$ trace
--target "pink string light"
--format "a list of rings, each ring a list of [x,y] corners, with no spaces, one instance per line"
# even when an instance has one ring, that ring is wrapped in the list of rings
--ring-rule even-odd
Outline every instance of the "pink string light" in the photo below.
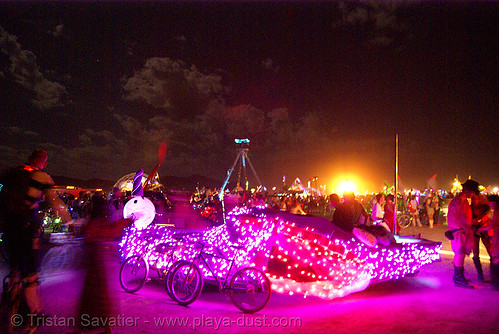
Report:
[[[308,228],[301,227],[258,210],[252,211],[246,208],[237,208],[227,215],[227,223],[204,232],[198,237],[192,236],[181,242],[175,251],[175,259],[192,260],[200,253],[195,241],[202,241],[205,245],[204,252],[227,258],[233,258],[235,251],[231,245],[244,245],[237,253],[235,262],[239,268],[250,266],[258,267],[264,271],[271,281],[273,292],[294,295],[313,296],[326,299],[334,299],[354,292],[363,290],[373,281],[396,279],[417,273],[422,266],[440,260],[441,243],[410,239],[405,239],[393,246],[369,248],[353,237],[349,240],[331,239]],[[129,229],[120,243],[121,255],[123,259],[140,251],[146,242],[142,236],[152,234],[160,236],[154,240],[154,244],[173,242],[172,235],[179,232],[165,227],[152,226],[146,230]],[[229,268],[229,262],[219,258],[210,258],[210,263],[216,274],[225,277]],[[169,253],[165,254],[151,252],[148,260],[150,264],[163,268],[167,267],[169,262]],[[205,278],[210,278],[211,274],[208,269],[201,265],[201,269]]]

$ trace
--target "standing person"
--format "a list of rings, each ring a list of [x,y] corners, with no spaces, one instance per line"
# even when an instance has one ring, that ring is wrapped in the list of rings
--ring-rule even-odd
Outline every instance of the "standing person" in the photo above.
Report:
[[[10,270],[9,281],[11,294],[9,299],[13,302],[10,309],[11,315],[17,313],[20,303],[22,290],[30,313],[42,317],[42,306],[39,291],[39,277],[41,260],[43,231],[42,222],[38,217],[39,203],[44,199],[49,205],[62,219],[66,223],[71,220],[71,216],[63,202],[53,190],[54,182],[48,173],[43,171],[47,164],[48,156],[46,151],[42,149],[36,149],[29,157],[25,165],[7,170],[2,179],[3,188],[0,192],[0,208],[3,224],[3,238],[6,243],[6,249],[10,262]],[[28,323],[29,330],[35,331],[37,319],[32,317],[32,324]],[[11,323],[9,330],[13,330]]]
[[[433,227],[434,221],[434,216],[435,212],[434,207],[433,200],[429,195],[425,200],[425,207],[426,211],[429,221],[430,229],[434,228]]]
[[[480,194],[473,197],[471,204],[472,214],[473,219],[472,222],[472,228],[474,232],[473,258],[473,262],[477,271],[478,281],[485,282],[482,265],[480,259],[480,242],[481,240],[487,251],[490,257],[491,255],[491,239],[488,233],[490,221],[490,207],[488,199],[485,195]]]
[[[76,219],[87,219],[90,213],[90,201],[89,194],[84,191],[80,191],[77,198],[73,201],[71,205],[73,209],[73,210],[77,215]]]
[[[109,198],[107,202],[107,217],[108,215],[110,221],[115,221],[123,218],[123,210],[124,206],[123,199],[123,194],[120,189],[116,188],[113,188]]]
[[[409,210],[412,217],[413,218],[412,221],[411,225],[420,227],[422,226],[419,215],[418,207],[419,205],[416,199],[416,197],[415,195],[411,195],[409,205]]]
[[[329,195],[329,203],[332,209],[333,215],[334,213],[334,212],[341,202],[339,197],[338,194],[334,193],[333,193]]]
[[[375,196],[375,202],[373,203],[372,212],[372,218],[374,222],[381,221],[383,220],[384,216],[384,208],[385,198],[384,194],[380,193]]]
[[[385,195],[381,193],[380,193],[375,196],[375,203],[373,204],[372,211],[372,217],[374,225],[378,225],[382,226],[388,231],[390,231],[390,229],[386,223],[384,222],[385,210],[384,208],[385,204]]]
[[[400,227],[395,222],[394,212],[395,208],[394,201],[394,195],[390,194],[386,196],[386,202],[384,208],[384,221],[387,225],[391,231],[391,233],[398,234],[400,231]]]
[[[440,209],[440,198],[438,192],[435,192],[435,196],[433,197],[434,215],[434,223],[435,225],[439,225]]]
[[[289,207],[288,205],[288,210],[290,213],[295,214],[305,215],[307,214],[303,209],[300,203],[297,198],[293,198],[290,202]]]
[[[474,288],[465,277],[464,272],[464,261],[466,256],[470,254],[473,248],[474,238],[474,234],[472,228],[472,211],[471,206],[468,200],[479,194],[478,186],[478,182],[468,179],[462,186],[462,192],[452,199],[449,205],[447,219],[449,231],[452,235],[451,240],[451,246],[454,253],[454,273],[453,280],[456,286],[473,289]]]
[[[499,195],[488,195],[489,204],[492,210],[489,214],[491,215],[490,221],[488,225],[492,235],[491,239],[490,252],[491,259],[490,266],[491,271],[492,281],[493,288],[497,291],[499,291]]]

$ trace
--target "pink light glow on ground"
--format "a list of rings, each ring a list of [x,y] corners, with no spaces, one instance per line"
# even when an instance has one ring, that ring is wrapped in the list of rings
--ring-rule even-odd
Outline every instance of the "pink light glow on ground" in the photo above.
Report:
[[[205,322],[197,326],[196,333],[250,333],[255,332],[278,333],[309,333],[315,331],[319,333],[459,333],[495,333],[499,319],[499,292],[494,291],[487,285],[482,285],[474,290],[456,288],[452,282],[452,256],[446,253],[451,248],[442,235],[447,227],[437,226],[434,230],[420,229],[425,238],[442,241],[445,251],[440,262],[424,266],[416,277],[387,281],[371,285],[364,291],[332,300],[324,300],[319,298],[273,294],[268,305],[255,315],[244,315],[211,286],[207,286],[198,300],[188,307],[181,307],[167,297],[163,287],[156,282],[147,283],[137,294],[128,294],[122,291],[116,278],[116,294],[121,313],[126,317],[138,318],[138,322],[132,326],[115,328],[115,333],[193,333],[193,320]],[[67,317],[76,317],[79,296],[81,292],[82,272],[61,268],[43,271],[42,294],[45,311],[52,316]],[[280,326],[258,327],[240,326],[242,319],[259,321],[276,319],[285,322],[300,319],[301,326],[288,327]],[[176,325],[172,328],[155,324],[155,320],[176,318],[191,321],[188,327]],[[73,329],[68,327],[39,328],[36,333],[69,333]],[[476,283],[476,275],[471,260],[466,259],[466,275]],[[484,260],[485,276],[490,277],[488,263]],[[233,321],[230,326],[224,327],[220,321],[227,320]],[[6,273],[7,267],[1,264],[2,274]],[[210,319],[220,323],[218,330]],[[415,229],[402,231],[413,234]]]

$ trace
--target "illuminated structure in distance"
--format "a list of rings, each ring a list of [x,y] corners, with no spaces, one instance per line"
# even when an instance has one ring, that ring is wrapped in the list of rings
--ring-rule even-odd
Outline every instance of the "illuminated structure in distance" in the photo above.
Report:
[[[237,180],[236,189],[248,190],[249,186],[246,169],[246,163],[247,161],[258,183],[258,188],[262,187],[262,184],[248,156],[250,139],[235,139],[235,142],[238,146],[238,153],[234,162],[231,168],[227,172],[227,176],[225,180],[219,193],[220,200],[223,200],[224,193],[225,189],[229,182],[231,176],[234,171],[235,167],[239,164],[238,169],[238,173]],[[243,173],[244,181],[244,189],[241,185],[241,173]]]

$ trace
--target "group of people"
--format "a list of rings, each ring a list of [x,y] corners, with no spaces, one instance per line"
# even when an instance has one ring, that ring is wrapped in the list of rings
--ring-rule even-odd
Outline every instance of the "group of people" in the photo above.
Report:
[[[422,226],[419,207],[425,208],[424,209],[428,220],[429,226],[431,229],[434,227],[434,223],[438,225],[438,221],[440,213],[440,202],[438,194],[433,194],[431,193],[426,196],[424,200],[424,204],[420,205],[415,195],[411,195],[409,198],[408,208],[411,215],[411,225],[420,227]]]
[[[453,281],[457,287],[475,288],[464,275],[464,263],[467,256],[473,253],[473,262],[477,272],[478,280],[482,282],[486,282],[479,252],[481,242],[484,246],[490,258],[491,280],[495,289],[499,291],[499,195],[493,195],[487,196],[479,192],[479,183],[470,179],[462,184],[463,190],[451,200],[448,208],[447,221],[449,229],[446,235],[451,241],[451,246],[454,253],[454,272]],[[341,202],[339,195],[332,193],[329,198],[331,205],[334,209],[332,223],[347,232],[354,232],[359,229],[366,230],[367,225],[383,227],[386,231],[397,234],[400,227],[395,223],[394,206],[394,196],[390,194],[386,196],[381,193],[376,195],[373,201],[371,217],[367,214],[361,203],[357,201],[353,193],[345,193]],[[431,229],[435,221],[433,216],[438,214],[439,208],[439,200],[429,195],[425,200],[426,211]],[[421,226],[419,216],[415,216],[413,221],[414,225]],[[409,207],[416,206],[412,202],[418,203],[414,197],[410,197]]]
[[[373,203],[372,210],[371,218],[372,217],[373,224],[382,226],[388,231],[392,233],[399,234],[400,227],[395,222],[395,207],[394,196],[391,194],[385,196],[383,193],[380,193],[375,196]]]
[[[479,188],[479,183],[473,180],[469,179],[462,186],[462,192],[452,199],[449,205],[447,219],[449,229],[446,234],[447,238],[451,240],[451,246],[454,253],[454,273],[453,280],[456,286],[473,289],[474,287],[464,275],[464,266],[465,258],[473,252],[473,262],[477,272],[478,280],[484,282],[485,280],[479,253],[480,245],[480,241],[483,243],[490,257],[490,265],[493,287],[499,291],[499,220],[498,213],[499,197],[495,195],[486,196],[480,193]]]
[[[371,216],[367,213],[363,206],[356,198],[354,192],[347,192],[343,194],[343,201],[341,201],[338,195],[334,193],[330,195],[330,201],[331,205],[334,209],[332,223],[344,231],[352,233],[358,239],[367,245],[373,247],[378,243],[385,246],[396,243],[393,233],[395,231],[390,228],[396,228],[393,223],[395,221],[394,216],[394,203],[392,194],[385,197],[384,193],[376,195],[373,205]]]
[[[395,209],[394,196],[390,194],[386,196],[382,193],[377,194],[373,201],[371,215],[368,214],[361,203],[357,200],[353,192],[347,192],[343,194],[343,199],[341,202],[339,195],[334,193],[329,196],[330,203],[334,210],[332,219],[332,223],[344,230],[350,232],[356,227],[370,225],[375,225],[383,227],[387,232],[394,233],[398,233],[399,229],[398,224],[395,224],[395,218],[394,211]]]

